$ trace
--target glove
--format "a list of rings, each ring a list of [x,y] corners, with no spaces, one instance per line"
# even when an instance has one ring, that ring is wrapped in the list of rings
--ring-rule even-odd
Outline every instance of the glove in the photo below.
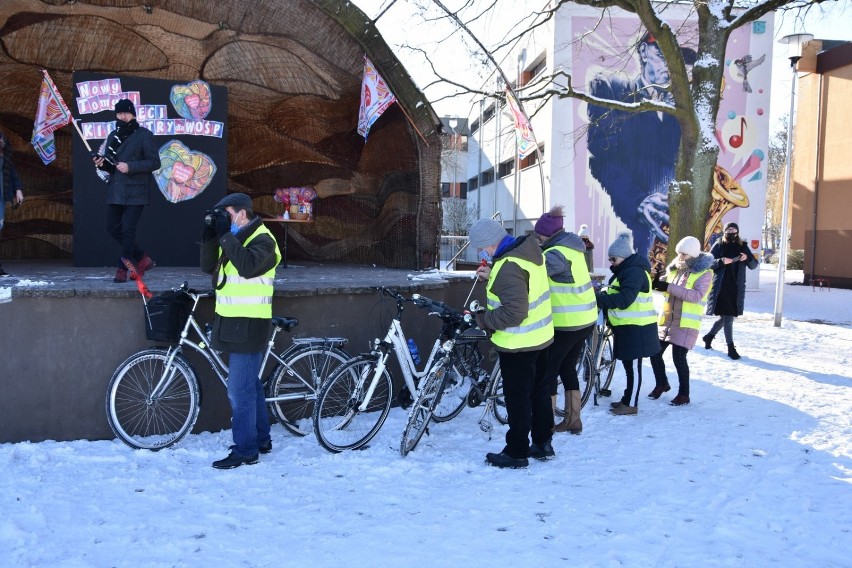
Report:
[[[209,226],[205,223],[203,227],[201,238],[201,242],[205,242],[210,240],[216,237],[216,231],[214,227]]]
[[[215,219],[214,227],[216,236],[219,239],[226,234],[230,232],[231,221],[230,220],[230,216],[226,215],[217,215]]]
[[[652,289],[657,291],[666,292],[669,286],[669,282],[658,280],[660,279],[656,278],[652,281]]]

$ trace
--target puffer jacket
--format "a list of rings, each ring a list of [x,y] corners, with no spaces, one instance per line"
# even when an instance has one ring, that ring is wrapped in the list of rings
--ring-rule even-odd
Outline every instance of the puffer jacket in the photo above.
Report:
[[[614,308],[623,310],[630,306],[636,299],[640,292],[650,292],[650,284],[648,276],[650,270],[650,265],[648,259],[635,253],[623,261],[619,266],[612,268],[613,274],[609,281],[609,285],[617,278],[619,282],[619,292],[610,295],[603,291],[596,293],[598,307],[607,310]],[[649,357],[659,352],[660,348],[660,343],[657,336],[657,323],[650,323],[646,325],[627,325],[613,326],[614,346],[614,357],[619,360],[630,360]]]
[[[680,323],[683,305],[683,301],[696,303],[700,302],[710,287],[712,279],[712,271],[709,270],[714,260],[711,254],[701,253],[686,269],[677,271],[668,283],[667,293],[670,310],[665,310],[661,316],[662,321],[658,326],[659,339],[691,350],[694,346],[699,335],[699,330],[681,327]],[[695,283],[693,288],[686,288],[687,280],[690,275],[702,272],[707,271]],[[676,266],[678,261],[674,260],[668,267],[665,276],[671,277],[672,271]]]

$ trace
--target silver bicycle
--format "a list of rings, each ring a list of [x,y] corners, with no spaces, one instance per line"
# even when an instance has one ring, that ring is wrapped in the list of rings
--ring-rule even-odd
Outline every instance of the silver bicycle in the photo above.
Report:
[[[110,427],[117,437],[129,446],[139,449],[159,450],[177,443],[192,430],[200,411],[201,391],[196,369],[184,353],[185,348],[198,353],[210,366],[221,383],[227,385],[228,368],[220,353],[209,347],[210,325],[203,330],[194,315],[200,299],[214,297],[215,292],[191,290],[185,283],[172,294],[178,304],[183,300],[188,304],[185,324],[180,316],[171,320],[181,322],[180,333],[174,346],[149,348],[136,353],[121,363],[111,378],[106,395],[106,413]],[[259,376],[265,385],[266,399],[274,417],[285,429],[300,437],[310,433],[312,422],[311,417],[317,390],[327,376],[351,358],[343,349],[348,341],[344,338],[298,338],[280,355],[275,353],[275,339],[280,330],[288,331],[299,324],[295,318],[273,317],[271,331]],[[151,330],[152,311],[146,301],[147,332]],[[271,359],[275,365],[264,381],[264,372]]]

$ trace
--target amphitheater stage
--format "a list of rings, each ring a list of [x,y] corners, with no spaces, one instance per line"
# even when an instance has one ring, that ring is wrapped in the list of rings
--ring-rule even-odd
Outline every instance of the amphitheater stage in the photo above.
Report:
[[[68,262],[4,261],[3,268],[12,276],[0,278],[0,384],[4,393],[0,397],[0,443],[43,440],[112,439],[105,415],[105,396],[108,383],[116,367],[129,355],[158,343],[148,341],[145,336],[142,299],[134,283],[113,284],[114,268],[79,268]],[[349,353],[365,352],[371,339],[384,333],[396,304],[376,291],[377,286],[393,287],[405,293],[417,292],[461,308],[472,287],[472,272],[411,271],[369,266],[291,262],[286,269],[279,267],[276,273],[273,314],[298,318],[299,326],[293,330],[292,337],[333,336],[349,338]],[[198,370],[204,396],[195,432],[228,428],[230,412],[225,390],[201,359],[190,357]],[[212,289],[210,277],[196,268],[157,267],[145,275],[145,283],[154,295],[187,283],[195,289]],[[403,326],[420,346],[431,345],[440,328],[438,320],[412,307],[404,313]],[[204,300],[199,310],[202,321],[212,321],[213,300]],[[472,298],[484,300],[484,287],[477,284]],[[285,336],[279,345],[283,350],[289,341]]]

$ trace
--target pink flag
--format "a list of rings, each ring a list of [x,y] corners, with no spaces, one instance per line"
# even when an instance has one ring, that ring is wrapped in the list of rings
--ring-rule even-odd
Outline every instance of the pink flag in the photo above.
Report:
[[[506,91],[507,102],[513,117],[517,140],[519,157],[523,159],[537,150],[531,126],[527,118],[521,110],[517,102],[507,86]]]
[[[362,84],[358,124],[358,132],[366,139],[371,126],[390,105],[396,102],[396,98],[390,90],[384,80],[378,73],[369,59],[365,57],[365,61]]]
[[[56,159],[56,152],[53,132],[71,122],[73,118],[70,111],[64,102],[59,92],[46,70],[42,70],[44,75],[39,97],[33,132],[31,141],[36,152],[46,165]]]

